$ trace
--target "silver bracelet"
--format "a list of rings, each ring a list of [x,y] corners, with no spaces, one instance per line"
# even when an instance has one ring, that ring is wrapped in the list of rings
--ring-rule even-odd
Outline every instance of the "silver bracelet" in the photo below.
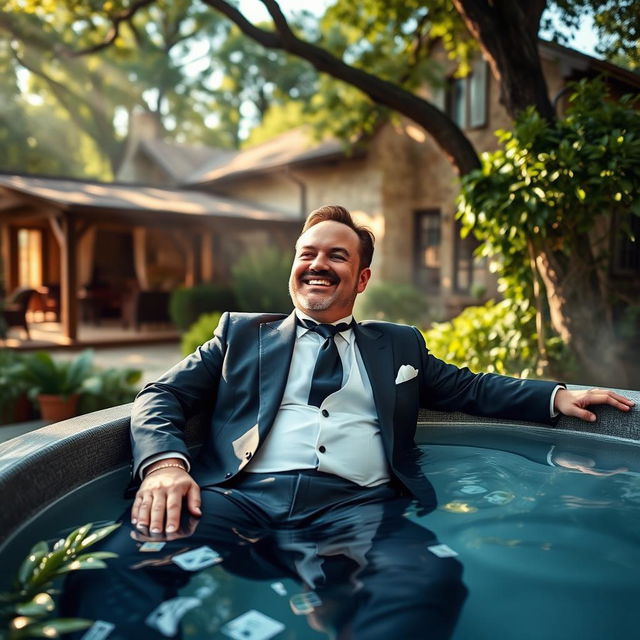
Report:
[[[170,463],[162,465],[156,467],[151,470],[146,472],[144,477],[146,478],[149,475],[159,470],[169,468],[179,468],[186,472],[187,472],[186,467],[181,464],[177,463]]]

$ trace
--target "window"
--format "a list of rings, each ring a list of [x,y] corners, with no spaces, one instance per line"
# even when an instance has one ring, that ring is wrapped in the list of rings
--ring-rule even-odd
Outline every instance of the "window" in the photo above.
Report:
[[[482,276],[484,272],[484,261],[474,257],[474,252],[479,243],[472,234],[468,234],[465,238],[460,237],[461,227],[460,222],[456,222],[454,241],[454,287],[457,292],[462,293],[472,293],[473,285],[479,285],[483,280]]]
[[[446,98],[446,106],[447,112],[460,128],[477,128],[487,126],[488,73],[486,61],[480,60],[473,64],[471,73],[463,78],[450,78]]]
[[[415,212],[415,244],[414,253],[416,285],[421,289],[433,292],[440,290],[441,266],[441,215],[439,210],[420,210]]]
[[[36,288],[42,286],[42,231],[38,229],[34,229],[20,228],[17,233],[18,245],[18,286],[32,288]]]

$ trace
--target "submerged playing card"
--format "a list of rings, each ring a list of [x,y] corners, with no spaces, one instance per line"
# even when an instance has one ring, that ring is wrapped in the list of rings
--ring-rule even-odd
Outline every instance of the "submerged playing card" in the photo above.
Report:
[[[139,547],[139,551],[144,552],[156,552],[162,550],[166,543],[164,542],[151,542],[149,541],[144,543]]]
[[[430,546],[427,549],[437,556],[441,558],[450,557],[454,557],[458,555],[458,553],[445,544],[436,545]]]
[[[175,556],[171,560],[181,568],[186,571],[197,571],[204,568],[218,563],[222,561],[222,556],[208,546],[203,546]]]
[[[153,611],[149,615],[145,621],[147,625],[155,629],[165,636],[170,637],[176,635],[180,621],[188,611],[202,603],[199,599],[190,597],[177,597],[162,603]]]
[[[114,628],[114,624],[100,620],[96,620],[92,626],[88,629],[82,637],[81,640],[103,640],[108,637],[108,636]]]
[[[250,610],[233,620],[224,625],[221,629],[223,634],[235,640],[269,640],[285,629],[285,625],[255,610]]]

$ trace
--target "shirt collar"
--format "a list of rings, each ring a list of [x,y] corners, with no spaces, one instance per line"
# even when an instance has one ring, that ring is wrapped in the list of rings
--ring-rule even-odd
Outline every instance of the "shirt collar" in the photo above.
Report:
[[[307,320],[318,323],[318,321],[297,309],[294,309],[295,313],[298,318],[302,320]],[[338,334],[345,339],[349,344],[353,335],[352,328]],[[349,315],[334,322],[327,324],[351,323],[354,315],[350,314]],[[297,327],[297,339],[309,332],[309,330],[303,326],[299,325]]]

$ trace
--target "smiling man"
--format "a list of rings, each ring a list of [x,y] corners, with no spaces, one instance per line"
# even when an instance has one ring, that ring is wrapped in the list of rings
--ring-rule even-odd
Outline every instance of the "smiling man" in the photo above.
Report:
[[[607,403],[625,412],[634,403],[609,391],[572,392],[553,382],[521,380],[493,374],[479,374],[444,363],[430,355],[417,328],[375,321],[356,323],[352,316],[353,304],[370,279],[374,240],[370,231],[355,224],[346,208],[330,205],[311,213],[297,242],[288,288],[296,310],[290,315],[224,313],[213,338],[139,394],[132,413],[133,481],[139,485],[131,512],[132,538],[124,530],[107,544],[121,555],[101,590],[85,585],[81,615],[92,616],[108,594],[113,622],[124,637],[152,635],[155,607],[187,580],[170,553],[201,553],[205,547],[230,571],[255,578],[292,576],[305,590],[291,605],[303,600],[312,625],[355,640],[449,638],[465,596],[458,560],[425,551],[440,545],[434,533],[402,517],[413,499],[426,514],[436,505],[433,488],[422,472],[414,439],[418,410],[422,407],[552,423],[559,412],[591,420],[587,405]],[[211,406],[207,435],[199,455],[193,460],[183,437],[187,419]],[[161,541],[167,544],[160,559],[145,561],[145,572],[128,570],[141,566],[135,540]]]

